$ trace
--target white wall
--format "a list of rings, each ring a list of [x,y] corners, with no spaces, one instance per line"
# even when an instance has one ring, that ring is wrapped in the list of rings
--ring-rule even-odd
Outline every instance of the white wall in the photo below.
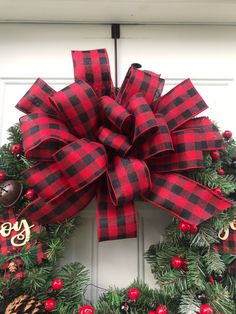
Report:
[[[142,64],[144,69],[148,69],[161,74],[166,80],[165,92],[183,79],[188,77],[192,78],[197,88],[210,107],[208,113],[223,129],[231,129],[236,136],[235,112],[236,68],[236,27],[230,26],[145,26],[121,26],[121,38],[118,42],[119,72],[119,82],[121,83],[130,64],[137,61]],[[107,48],[110,58],[112,73],[114,78],[114,57],[113,42],[110,36],[110,25],[34,25],[0,24],[0,143],[6,142],[6,129],[17,121],[21,113],[14,109],[14,106],[37,77],[41,77],[48,82],[55,88],[59,89],[73,80],[73,71],[70,50],[91,49],[102,47]],[[168,214],[144,202],[137,204],[139,216],[139,239],[121,240],[97,244],[94,211],[96,205],[92,204],[82,215],[81,225],[67,247],[65,261],[79,260],[87,266],[91,271],[92,282],[103,287],[115,284],[121,286],[127,285],[138,276],[153,285],[153,280],[148,266],[144,263],[143,254],[150,244],[159,240],[163,236],[165,226],[171,218]],[[88,297],[95,298],[98,290],[92,290]]]

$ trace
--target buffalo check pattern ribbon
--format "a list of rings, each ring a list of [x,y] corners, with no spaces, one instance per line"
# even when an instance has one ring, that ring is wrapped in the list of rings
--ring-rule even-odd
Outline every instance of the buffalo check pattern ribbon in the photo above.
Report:
[[[33,167],[26,170],[24,176],[28,183],[39,196],[20,213],[41,224],[59,223],[76,215],[96,196],[97,204],[96,215],[99,241],[104,240],[135,237],[137,233],[137,217],[134,203],[136,199],[143,199],[169,211],[174,215],[192,224],[199,224],[231,206],[231,202],[204,186],[186,177],[182,172],[203,167],[203,152],[224,149],[222,137],[209,119],[205,117],[194,118],[208,107],[188,78],[161,97],[164,81],[159,75],[145,70],[144,72],[131,66],[117,95],[116,95],[111,78],[108,57],[105,49],[87,51],[72,51],[75,82],[56,93],[42,78],[37,80],[15,107],[27,114],[20,119],[23,142],[26,157],[37,162]]]

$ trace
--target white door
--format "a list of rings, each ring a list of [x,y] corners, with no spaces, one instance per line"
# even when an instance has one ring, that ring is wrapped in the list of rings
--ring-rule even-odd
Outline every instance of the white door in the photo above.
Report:
[[[235,95],[236,87],[236,26],[141,26],[130,26],[121,26],[121,37],[118,41],[118,66],[119,84],[121,84],[127,70],[131,63],[138,62],[142,64],[144,68],[161,74],[166,79],[165,92],[185,78],[191,78],[199,91],[210,107],[207,113],[213,120],[217,121],[222,130],[231,129],[236,137],[235,111],[236,99]],[[108,51],[110,58],[112,72],[114,77],[114,52],[109,25],[86,25],[0,24],[0,141],[2,145],[6,140],[6,129],[18,121],[21,114],[13,107],[37,77],[42,78],[58,90],[73,81],[73,70],[70,51],[105,47]],[[95,221],[95,203],[91,204],[81,215],[81,224],[73,237],[68,242],[63,262],[79,261],[87,266],[91,273],[91,283],[104,288],[111,285],[126,286],[137,276],[153,286],[154,282],[149,267],[143,259],[143,253],[148,249],[149,245],[158,241],[163,237],[165,227],[171,219],[169,214],[147,203],[141,202],[136,204],[139,218],[139,234],[137,239],[118,240],[100,243],[97,242]],[[96,298],[99,289],[90,288],[88,297],[92,299]]]

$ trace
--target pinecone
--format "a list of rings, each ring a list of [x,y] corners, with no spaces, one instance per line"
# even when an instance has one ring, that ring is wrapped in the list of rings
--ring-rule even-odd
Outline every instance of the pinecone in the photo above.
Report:
[[[10,261],[12,262],[9,262],[8,268],[11,273],[12,273],[16,272],[17,268],[17,266],[15,262],[14,261]]]
[[[44,313],[44,311],[42,303],[39,301],[35,300],[35,298],[27,295],[21,295],[13,300],[7,307],[5,311],[5,314],[27,314]]]

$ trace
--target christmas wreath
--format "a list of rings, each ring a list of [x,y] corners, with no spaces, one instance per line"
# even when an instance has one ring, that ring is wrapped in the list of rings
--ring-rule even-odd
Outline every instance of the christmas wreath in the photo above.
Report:
[[[234,201],[236,188],[235,169],[236,145],[229,130],[222,135],[208,117],[195,117],[208,107],[189,79],[182,82],[166,94],[162,95],[164,80],[157,74],[131,66],[120,89],[116,93],[111,78],[108,58],[105,48],[91,51],[72,51],[75,82],[56,93],[43,79],[37,79],[15,107],[25,113],[19,124],[9,129],[9,143],[0,147],[0,259],[1,271],[0,300],[2,313],[41,313],[48,312],[68,314],[157,313],[203,313],[234,313],[235,287],[235,249],[236,209]],[[158,284],[158,289],[151,289],[145,284],[135,280],[128,289],[111,289],[102,294],[95,305],[87,304],[85,293],[88,282],[88,273],[83,265],[75,262],[58,269],[56,262],[63,252],[65,241],[77,226],[78,216],[95,196],[97,205],[96,212],[98,241],[137,237],[137,222],[135,201],[141,199],[169,212],[174,216],[172,224],[167,228],[165,241],[149,248],[146,255]]]

